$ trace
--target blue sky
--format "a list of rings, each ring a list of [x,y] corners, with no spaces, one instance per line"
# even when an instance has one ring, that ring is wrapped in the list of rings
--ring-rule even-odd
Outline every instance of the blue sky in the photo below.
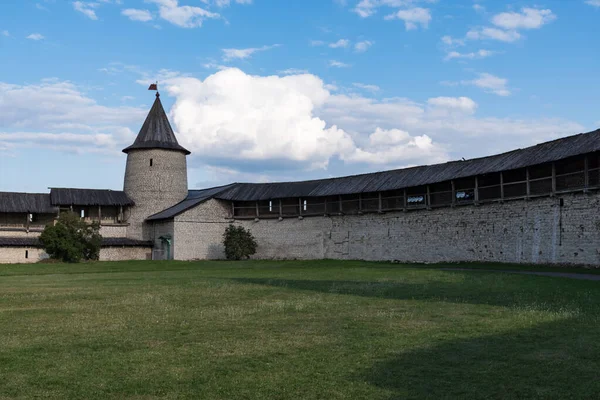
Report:
[[[353,174],[492,154],[600,127],[600,75],[597,68],[600,63],[600,0],[509,1],[474,0],[228,0],[98,0],[94,1],[14,0],[0,6],[0,191],[46,191],[47,187],[84,187],[122,189],[125,155],[119,151],[133,141],[154,98],[146,85],[158,79],[163,102],[181,144],[193,151],[188,160],[190,189],[238,181],[298,180]]]

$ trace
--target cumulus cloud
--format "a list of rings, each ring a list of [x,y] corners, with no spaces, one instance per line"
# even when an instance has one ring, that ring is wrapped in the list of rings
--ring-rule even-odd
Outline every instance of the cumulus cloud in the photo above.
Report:
[[[585,3],[594,7],[596,7],[600,8],[600,0],[586,0]]]
[[[416,29],[419,25],[423,28],[427,28],[429,23],[431,20],[431,15],[429,9],[417,7],[409,9],[400,10],[392,14],[387,15],[384,19],[387,20],[399,19],[404,21],[406,30],[412,30]]]
[[[29,35],[26,38],[31,40],[38,41],[45,39],[45,37],[41,34],[37,33],[33,33]]]
[[[98,18],[95,12],[95,8],[99,7],[99,3],[89,2],[77,1],[75,1],[72,3],[75,10],[83,14],[89,18],[93,20],[97,20]]]
[[[0,143],[11,143],[11,147],[25,145],[58,148],[62,146],[66,149],[81,151],[96,151],[100,145],[103,150],[118,151],[117,144],[125,144],[133,140],[134,135],[129,126],[138,125],[145,116],[146,110],[132,107],[109,107],[100,105],[95,101],[83,94],[80,88],[69,82],[52,79],[46,79],[39,83],[28,85],[18,85],[0,82],[0,107],[3,111],[0,115]]]
[[[134,21],[138,21],[145,22],[153,20],[153,18],[150,12],[150,11],[142,9],[125,9],[120,13],[123,15]]]
[[[11,36],[10,35],[9,31],[8,30],[4,30],[0,32],[1,35],[7,37]]]
[[[230,0],[215,0],[215,4],[219,7],[225,7],[230,6],[230,5],[232,1]],[[247,4],[252,4],[252,0],[233,0],[238,4],[244,4],[249,5]]]
[[[524,8],[519,12],[506,12],[495,15],[492,19],[493,24],[499,27],[507,30],[530,29],[539,29],[544,25],[553,21],[556,19],[556,15],[549,9]]]
[[[236,49],[232,48],[226,49],[222,49],[223,55],[223,61],[229,61],[235,59],[246,59],[250,57],[255,53],[269,50],[281,46],[280,44],[276,44],[272,45],[266,45],[261,47],[255,48]]]
[[[180,6],[178,0],[145,0],[148,2],[158,4],[159,14],[161,18],[177,26],[185,28],[192,28],[201,27],[203,23],[206,19],[215,19],[220,18],[220,14],[208,11],[208,10],[195,6],[190,6],[186,5]]]
[[[480,40],[489,39],[501,41],[506,42],[515,42],[521,38],[521,34],[514,30],[504,30],[492,27],[486,27],[482,28],[478,28],[469,30],[466,35],[466,38],[472,40]]]
[[[489,57],[495,54],[495,52],[489,50],[481,49],[475,52],[462,53],[455,51],[448,52],[444,60],[459,59],[480,59]]]
[[[400,97],[376,99],[364,94],[333,92],[331,86],[309,72],[287,76],[253,76],[236,69],[225,69],[202,80],[170,71],[140,74],[139,82],[145,84],[159,76],[164,97],[170,96],[175,100],[169,116],[181,144],[193,151],[190,161],[191,170],[206,168],[223,178],[216,184],[240,180],[267,180],[297,179],[300,171],[305,178],[340,175],[491,154],[583,131],[583,127],[573,122],[556,119],[532,119],[524,120],[477,116],[477,104],[469,97],[433,97],[420,102]],[[0,82],[0,150],[9,152],[20,146],[41,146],[62,151],[98,151],[115,155],[132,141],[147,112],[152,98],[144,108],[102,106],[85,94],[73,83],[50,79],[34,85],[17,85]],[[134,66],[115,65],[133,73]]]
[[[466,85],[470,85],[478,87],[489,93],[492,93],[501,96],[509,96],[512,92],[507,88],[508,80],[504,78],[499,77],[489,73],[479,73],[476,79],[470,80],[463,80],[459,82],[441,82],[448,86]]]
[[[454,38],[448,35],[441,37],[442,42],[446,45],[452,47],[464,46],[465,44],[465,40],[463,39]]]
[[[332,48],[346,48],[349,46],[350,42],[348,39],[341,39],[337,41],[329,44],[329,47]]]
[[[353,83],[353,86],[373,93],[380,91],[380,87],[376,85],[359,83]]]
[[[373,42],[368,40],[363,40],[365,41],[360,41],[356,43],[354,47],[355,51],[360,53],[365,52],[373,45]]]
[[[351,67],[351,65],[346,63],[335,60],[330,60],[328,65],[331,67],[338,68],[346,68]]]

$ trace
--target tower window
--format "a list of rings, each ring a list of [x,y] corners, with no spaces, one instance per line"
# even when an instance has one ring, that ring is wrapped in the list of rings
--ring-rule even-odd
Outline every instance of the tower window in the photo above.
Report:
[[[154,166],[153,165],[153,160],[151,157],[150,162],[150,167]]]
[[[25,253],[25,259],[28,259],[28,250],[26,250]]]

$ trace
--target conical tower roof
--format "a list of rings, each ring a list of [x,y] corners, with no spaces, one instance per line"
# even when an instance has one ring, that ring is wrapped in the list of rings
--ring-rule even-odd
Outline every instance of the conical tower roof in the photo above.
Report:
[[[155,101],[144,123],[133,144],[123,150],[124,154],[135,149],[164,149],[184,152],[187,156],[191,152],[179,145],[160,100],[160,94],[157,92]]]

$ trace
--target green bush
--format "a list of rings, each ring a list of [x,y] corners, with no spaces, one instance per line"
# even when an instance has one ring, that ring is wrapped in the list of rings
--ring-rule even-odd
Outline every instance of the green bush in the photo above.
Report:
[[[57,259],[66,262],[74,263],[84,260],[97,260],[99,257],[100,247],[102,238],[99,232],[100,226],[98,222],[88,224],[79,218],[76,214],[70,212],[68,213],[61,213],[55,225],[47,225],[40,237],[40,241],[48,255],[53,259]]]
[[[228,225],[224,234],[224,242],[226,258],[229,260],[237,260],[246,259],[256,253],[257,243],[250,231],[241,226]]]

